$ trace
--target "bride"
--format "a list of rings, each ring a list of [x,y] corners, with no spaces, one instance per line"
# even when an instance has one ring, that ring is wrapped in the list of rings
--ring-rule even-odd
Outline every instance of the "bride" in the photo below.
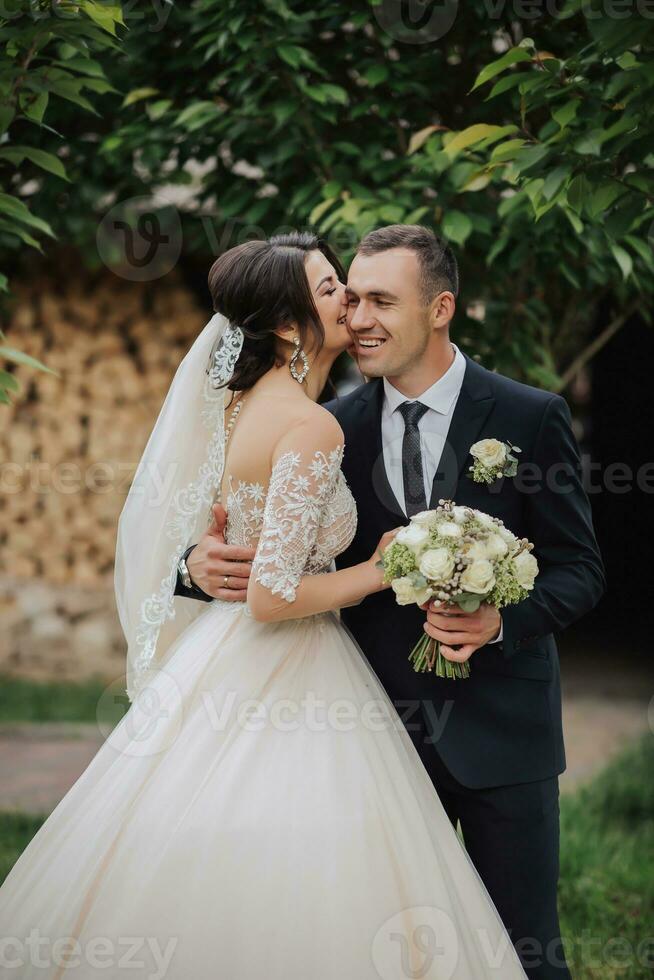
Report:
[[[342,268],[328,247],[310,234],[294,233],[234,247],[215,262],[208,276],[216,313],[193,344],[176,374],[137,470],[119,522],[115,576],[118,608],[128,643],[128,709],[87,768],[32,839],[0,889],[1,977],[52,979],[131,976],[180,980],[404,980],[515,980],[526,977],[491,899],[451,824],[396,710],[367,660],[339,619],[338,610],[384,588],[377,555],[398,530],[384,534],[374,555],[357,566],[333,572],[332,559],[351,543],[358,515],[342,471],[343,434],[335,418],[317,403],[335,358],[349,346]],[[173,597],[178,558],[208,523],[216,498],[227,506],[227,542],[256,547],[245,604],[216,599],[205,605]]]

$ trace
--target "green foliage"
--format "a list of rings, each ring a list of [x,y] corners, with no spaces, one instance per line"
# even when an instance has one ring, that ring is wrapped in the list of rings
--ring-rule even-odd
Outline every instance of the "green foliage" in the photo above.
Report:
[[[68,71],[66,92],[75,81],[75,101],[41,90],[33,92],[32,117],[48,110],[37,147],[26,137],[30,124],[23,120],[0,163],[32,172],[50,172],[30,198],[30,208],[60,237],[77,244],[89,262],[98,263],[95,244],[98,223],[111,204],[136,196],[183,190],[182,221],[185,252],[210,257],[246,238],[294,227],[316,226],[347,259],[362,234],[384,223],[421,222],[432,226],[455,244],[463,272],[455,338],[491,367],[559,391],[597,347],[588,343],[599,305],[613,316],[600,345],[636,310],[648,317],[654,259],[651,248],[653,139],[647,117],[654,81],[653,22],[634,8],[616,18],[609,3],[568,0],[559,16],[550,11],[521,22],[510,4],[460,4],[451,29],[435,40],[407,44],[391,34],[374,0],[310,4],[304,0],[189,0],[187,4],[125,5],[125,30],[120,43],[89,16],[73,20],[77,34],[53,64],[40,68],[45,86],[52,70]],[[20,221],[14,224],[33,239],[48,232]],[[90,89],[99,115],[80,104]],[[54,175],[55,158],[64,166],[66,177]],[[38,161],[24,150],[31,147],[44,152]],[[57,49],[59,34],[43,50]]]
[[[49,368],[37,359],[30,356],[10,346],[2,344],[0,348],[0,359],[11,363],[27,365],[35,369],[58,375],[58,373]],[[0,370],[0,404],[9,404],[11,400],[11,395],[16,393],[20,387],[19,382],[13,374],[4,370]],[[4,333],[0,330],[0,340],[6,339]]]
[[[150,186],[180,175],[193,159],[207,165],[192,203],[211,217],[184,229],[189,246],[217,251],[247,237],[293,226],[315,225],[349,258],[359,237],[375,226],[396,222],[423,222],[436,228],[456,246],[461,259],[463,287],[456,323],[464,347],[482,355],[484,362],[535,384],[561,390],[583,357],[600,301],[621,321],[651,300],[652,142],[646,117],[654,78],[651,20],[634,15],[616,21],[607,5],[569,2],[560,17],[549,15],[521,24],[501,5],[491,15],[483,5],[461,5],[451,30],[435,42],[406,45],[390,35],[376,14],[376,5],[362,0],[344,6],[339,0],[318,5],[250,0],[201,0],[173,11],[163,33],[186,36],[190,43],[170,49],[168,40],[132,27],[125,43],[138,91],[149,82],[156,62],[158,95],[137,100],[127,111],[133,114],[100,145],[100,153],[116,163],[139,152]],[[521,36],[527,25],[539,43]],[[131,53],[138,44],[141,72]],[[138,192],[125,181],[124,193]]]
[[[637,309],[651,323],[649,310],[654,292],[652,237],[654,233],[654,142],[648,120],[654,91],[653,22],[635,15],[619,22],[598,8],[593,19],[579,2],[569,3],[562,17],[564,28],[547,42],[559,53],[538,49],[533,39],[525,38],[480,70],[462,107],[466,116],[483,115],[477,97],[487,89],[485,100],[496,119],[493,124],[476,122],[455,131],[421,121],[408,146],[409,161],[393,182],[394,206],[405,221],[413,220],[417,196],[435,201],[419,220],[435,225],[463,254],[463,301],[481,301],[484,310],[482,324],[468,324],[471,346],[493,364],[533,383],[561,391],[597,346],[583,350],[602,299],[615,311],[606,339]],[[363,234],[366,224],[383,223],[381,192],[368,186],[365,194],[345,191],[313,215],[324,230],[345,222]]]
[[[3,55],[0,65],[0,173],[6,192],[0,193],[0,248],[10,251],[27,246],[43,251],[39,236],[56,237],[50,221],[37,215],[30,206],[30,197],[43,182],[43,175],[54,176],[57,184],[71,182],[64,163],[67,147],[63,135],[45,119],[55,121],[60,100],[75,104],[77,112],[98,114],[83,90],[98,94],[115,91],[106,78],[102,66],[91,55],[118,48],[115,40],[116,24],[122,23],[120,3],[108,4],[102,0],[28,0],[4,0],[0,14],[0,39]],[[9,402],[18,385],[10,372],[0,371],[0,404]],[[30,363],[35,369],[43,369],[43,365],[11,348],[2,347],[0,358],[14,362]],[[0,292],[8,289],[7,275],[0,275]]]
[[[546,379],[546,371],[566,365],[592,321],[598,296],[610,295],[617,311],[646,310],[653,296],[654,146],[648,121],[654,88],[651,21],[632,16],[626,21],[605,16],[587,20],[587,44],[559,45],[560,55],[538,51],[529,38],[480,72],[473,89],[501,76],[485,99],[502,105],[503,118],[516,120],[519,139],[511,135],[493,146],[478,139],[468,144],[467,161],[476,165],[473,174],[458,173],[451,190],[460,194],[474,190],[490,220],[494,239],[486,264],[496,268],[499,261],[520,289],[512,303],[519,303],[523,331],[541,351],[532,364],[532,380]],[[559,389],[570,377],[570,371],[561,381],[552,376],[550,386]],[[568,3],[568,16],[582,8],[581,2]],[[432,151],[440,137],[431,138]]]
[[[41,180],[43,170],[65,181],[70,181],[62,159],[67,154],[64,136],[46,122],[46,118],[57,117],[56,101],[65,100],[87,112],[99,115],[84,91],[103,93],[116,91],[106,78],[102,65],[90,55],[120,49],[115,39],[116,25],[122,23],[120,3],[109,4],[96,0],[62,0],[57,5],[45,0],[5,0],[0,18],[0,38],[4,51],[0,77],[0,132],[4,137],[0,147],[0,166],[5,181],[11,188],[12,193],[0,195],[0,233],[3,246],[17,246],[24,242],[42,251],[41,243],[32,236],[34,231],[54,238],[54,233],[49,222],[35,216],[23,198],[27,196],[22,184],[31,178]],[[49,134],[56,138],[56,152],[43,148]]]

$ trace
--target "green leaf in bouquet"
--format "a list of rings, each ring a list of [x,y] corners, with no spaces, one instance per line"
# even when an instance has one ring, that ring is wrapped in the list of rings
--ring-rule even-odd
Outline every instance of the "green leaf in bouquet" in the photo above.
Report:
[[[420,572],[416,571],[409,575],[413,585],[417,589],[422,589],[426,588],[428,584],[427,580]]]
[[[471,593],[463,593],[457,597],[456,600],[457,605],[465,612],[469,613],[476,612],[479,608],[484,598],[484,597]]]

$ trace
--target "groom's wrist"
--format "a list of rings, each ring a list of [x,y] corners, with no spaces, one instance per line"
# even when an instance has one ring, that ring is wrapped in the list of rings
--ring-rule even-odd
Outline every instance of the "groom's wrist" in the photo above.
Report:
[[[502,617],[500,613],[500,623],[498,631],[495,637],[487,642],[490,644],[497,644],[502,642],[504,633]]]
[[[192,585],[188,586],[184,583],[180,569],[178,564],[174,595],[190,598],[206,602],[213,602],[213,597],[205,592],[198,586],[190,580]],[[195,546],[195,543],[187,549],[182,556],[184,563]]]

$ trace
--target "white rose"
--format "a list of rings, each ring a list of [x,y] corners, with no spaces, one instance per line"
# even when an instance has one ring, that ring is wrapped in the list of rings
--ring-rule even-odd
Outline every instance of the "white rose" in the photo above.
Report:
[[[434,525],[436,518],[436,511],[425,510],[417,513],[411,517],[411,522],[416,524],[421,527],[430,528]]]
[[[507,454],[507,448],[505,444],[495,439],[483,439],[473,444],[470,449],[471,455],[482,463],[486,467],[492,469],[503,465],[506,460]]]
[[[502,536],[498,532],[490,534],[485,543],[486,557],[490,560],[495,560],[504,557],[508,552],[508,547]]]
[[[461,537],[462,533],[461,529],[458,524],[452,521],[444,521],[438,525],[438,532],[441,536],[452,539],[457,539]]]
[[[421,558],[419,565],[420,573],[426,578],[435,582],[444,583],[448,581],[452,576],[455,565],[454,559],[446,548],[438,548],[425,551]]]
[[[467,519],[468,511],[469,509],[463,506],[455,505],[452,509],[451,513],[454,521],[458,524],[464,524]]]
[[[431,589],[427,588],[423,589],[416,589],[410,577],[405,576],[396,579],[392,581],[391,585],[396,597],[397,604],[402,605],[414,604],[422,605],[431,597],[432,593]]]
[[[494,518],[484,512],[475,509],[474,514],[477,521],[481,527],[487,530],[495,531],[498,526]]]
[[[415,590],[411,578],[405,576],[394,579],[390,584],[396,596],[396,600],[399,605],[407,605],[415,602]]]
[[[460,586],[467,592],[482,595],[487,594],[493,587],[495,583],[495,578],[492,565],[490,561],[484,559],[473,561],[463,572],[460,579]]]
[[[488,557],[485,544],[482,540],[476,540],[475,541],[464,544],[463,549],[464,555],[472,560],[486,560]]]
[[[415,523],[412,523],[407,526],[402,528],[395,537],[394,541],[405,545],[413,551],[418,551],[428,543],[429,539],[429,534],[427,530]]]
[[[530,551],[521,551],[513,560],[514,572],[519,585],[528,590],[533,588],[534,582],[539,570],[537,560]]]
[[[514,552],[518,544],[519,540],[516,535],[507,528],[501,525],[497,528],[497,532],[502,538],[507,545],[510,552]]]

